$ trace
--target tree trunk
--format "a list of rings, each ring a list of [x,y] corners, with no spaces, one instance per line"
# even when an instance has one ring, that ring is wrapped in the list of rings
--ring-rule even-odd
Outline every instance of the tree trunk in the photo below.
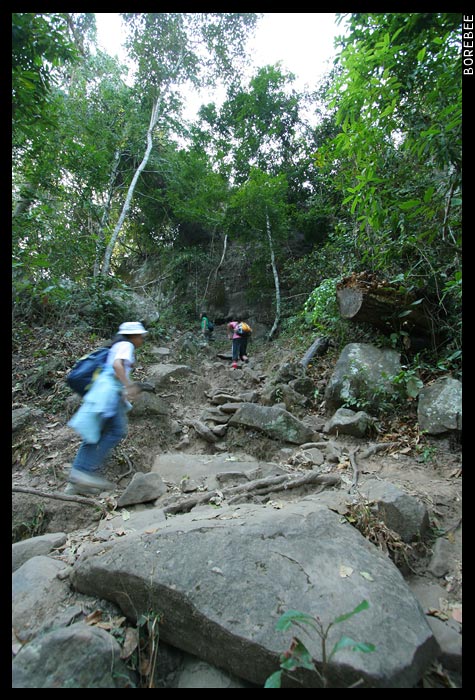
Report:
[[[126,216],[129,210],[137,181],[141,173],[144,169],[148,161],[153,143],[152,134],[158,118],[159,109],[159,103],[158,98],[153,105],[150,123],[147,133],[147,147],[143,158],[131,182],[123,208],[116,226],[105,252],[101,274],[103,276],[107,276],[109,273],[111,257],[116,244]]]
[[[215,282],[216,282],[219,271],[224,261],[226,253],[227,248],[228,234],[226,233],[224,237],[223,248],[221,259],[219,263],[214,272]],[[208,292],[210,281],[211,275],[213,274],[213,270],[209,274],[205,290],[202,299],[201,306],[203,309],[203,305],[207,307],[206,300]]]
[[[120,160],[120,152],[118,148],[114,155],[114,161],[110,178],[107,199],[102,216],[98,239],[96,246],[96,254],[93,275],[94,278],[98,277],[100,272],[100,258],[105,238],[105,230],[109,223],[110,211],[114,188],[114,183],[117,176],[117,173]]]
[[[340,313],[342,318],[367,323],[387,334],[394,333],[404,333],[408,336],[434,344],[438,336],[437,323],[435,313],[429,301],[424,297],[418,298],[414,295],[390,286],[385,282],[376,281],[371,275],[361,273],[344,279],[337,286],[337,299]]]
[[[21,188],[19,198],[17,202],[13,213],[12,218],[19,216],[27,212],[31,205],[35,197],[36,193],[36,185],[29,183],[25,183]]]
[[[324,337],[318,337],[309,348],[300,362],[300,363],[305,369],[314,356],[316,356],[324,354],[328,348],[330,341],[328,337],[322,336]]]
[[[280,321],[281,309],[281,302],[280,285],[278,273],[275,261],[275,257],[272,238],[271,229],[268,213],[266,210],[266,225],[271,257],[271,262],[274,278],[276,302],[276,313],[274,323],[268,336],[268,340],[272,340],[273,336],[276,331]]]

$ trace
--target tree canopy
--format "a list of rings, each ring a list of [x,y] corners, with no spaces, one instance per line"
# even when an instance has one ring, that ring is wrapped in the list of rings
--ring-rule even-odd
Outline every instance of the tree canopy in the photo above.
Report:
[[[418,290],[435,298],[448,333],[440,351],[450,356],[461,350],[461,15],[457,13],[356,13],[340,16],[348,31],[338,40],[339,52],[333,70],[312,90],[296,90],[294,78],[278,65],[259,66],[249,74],[245,43],[260,19],[256,13],[124,13],[128,55],[136,69],[127,79],[122,65],[98,49],[93,13],[12,13],[13,248],[14,300],[20,310],[26,294],[43,300],[45,291],[63,301],[72,285],[86,290],[103,278],[100,287],[120,285],[124,262],[153,259],[162,271],[168,266],[171,284],[185,290],[192,258],[204,291],[229,242],[246,245],[252,261],[254,283],[272,293],[284,319],[299,311],[280,297],[281,285],[290,297],[306,300],[323,281],[366,270],[408,290]],[[203,105],[196,120],[189,124],[181,111],[189,88],[215,85],[218,80],[227,90],[223,103]]]

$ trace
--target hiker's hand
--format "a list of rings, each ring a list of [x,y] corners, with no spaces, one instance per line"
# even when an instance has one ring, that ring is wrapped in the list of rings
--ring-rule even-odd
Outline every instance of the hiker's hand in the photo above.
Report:
[[[140,388],[135,384],[132,384],[125,388],[125,397],[127,400],[134,399],[137,397],[140,392]]]

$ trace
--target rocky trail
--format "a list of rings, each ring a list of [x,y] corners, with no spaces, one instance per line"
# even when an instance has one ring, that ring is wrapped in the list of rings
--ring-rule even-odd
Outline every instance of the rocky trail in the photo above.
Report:
[[[139,355],[134,378],[155,384],[155,394],[140,394],[129,416],[129,436],[115,451],[105,475],[117,484],[116,491],[91,499],[64,495],[67,475],[80,440],[66,424],[79,402],[64,386],[64,372],[85,350],[41,333],[26,351],[18,345],[13,356],[13,462],[12,531],[13,551],[13,687],[262,687],[292,637],[274,630],[279,615],[289,608],[320,615],[328,621],[352,609],[365,597],[380,618],[370,617],[371,609],[352,618],[344,632],[375,643],[378,651],[367,655],[344,650],[327,675],[334,687],[461,687],[462,578],[462,467],[460,446],[449,436],[433,438],[419,434],[411,405],[406,413],[378,423],[363,437],[329,432],[323,393],[337,358],[330,352],[316,359],[304,373],[313,390],[300,394],[296,370],[301,356],[288,344],[251,340],[248,364],[231,370],[230,345],[223,328],[217,327],[214,340],[204,346],[190,333],[177,334],[171,343],[149,344]],[[317,678],[309,669],[288,680],[288,687],[317,687]],[[314,658],[320,659],[321,650],[313,638],[305,638]],[[111,654],[118,664],[111,675]],[[68,651],[74,640],[74,659]]]

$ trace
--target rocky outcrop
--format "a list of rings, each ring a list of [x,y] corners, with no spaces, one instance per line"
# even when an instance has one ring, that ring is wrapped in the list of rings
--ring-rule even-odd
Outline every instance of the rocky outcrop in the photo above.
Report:
[[[421,430],[433,435],[439,434],[450,431],[462,431],[462,385],[460,381],[449,376],[435,381],[420,392],[418,402],[418,420]]]
[[[295,609],[317,615],[328,623],[366,599],[370,608],[335,630],[329,642],[334,644],[340,634],[375,644],[376,652],[365,655],[342,649],[329,668],[333,687],[346,687],[362,677],[364,687],[412,687],[436,655],[438,647],[421,610],[398,570],[386,557],[336,514],[319,505],[315,498],[309,498],[278,510],[271,507],[250,505],[221,509],[218,516],[214,508],[203,508],[116,540],[89,548],[76,564],[72,574],[72,585],[80,592],[105,598],[118,604],[126,616],[133,620],[152,606],[162,613],[161,639],[234,675],[262,685],[268,675],[278,668],[279,655],[288,644],[290,638],[275,630],[276,621],[284,610]],[[314,658],[321,661],[321,648],[318,638],[303,636]],[[316,674],[305,670],[306,687],[320,687]]]
[[[396,391],[390,379],[401,371],[400,354],[389,348],[380,349],[373,345],[361,343],[349,343],[342,351],[325,391],[325,397],[326,405],[329,410],[335,410],[344,404],[355,405],[363,405],[368,408],[377,407],[383,396],[390,397],[395,395]]]
[[[274,406],[270,407],[262,406],[251,403],[243,403],[230,419],[228,425],[241,425],[257,429],[272,438],[281,440],[292,443],[299,444],[311,441],[314,435],[313,431],[307,426],[286,410]]]

